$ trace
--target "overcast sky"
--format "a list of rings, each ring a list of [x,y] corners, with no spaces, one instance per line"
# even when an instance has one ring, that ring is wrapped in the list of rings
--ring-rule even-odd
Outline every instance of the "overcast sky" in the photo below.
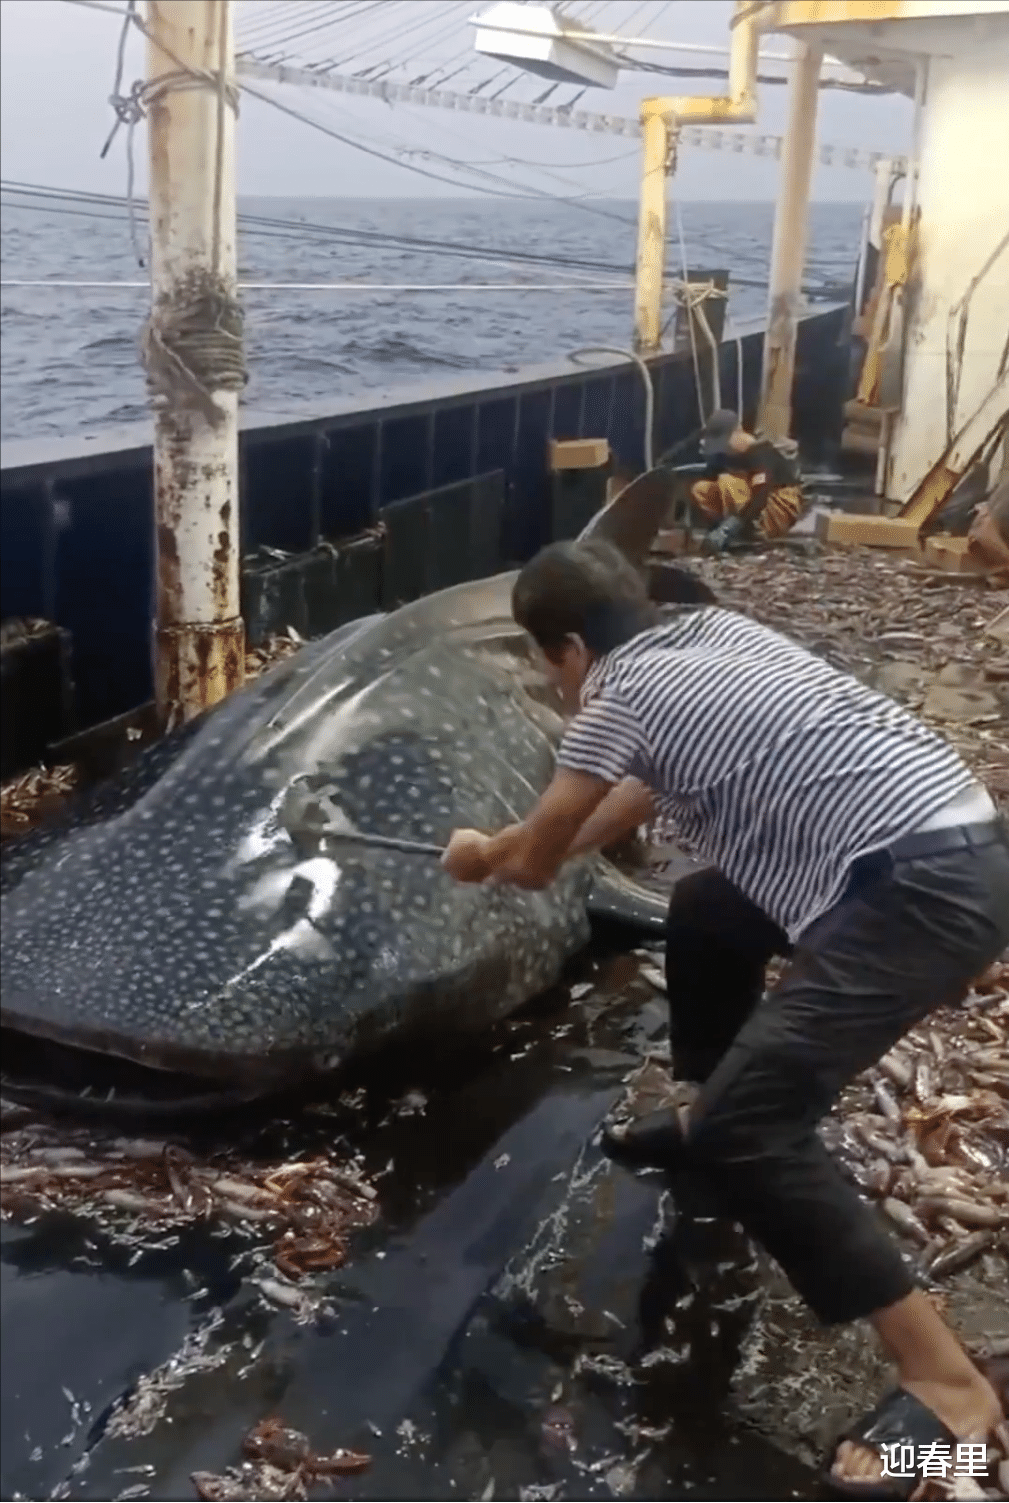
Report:
[[[115,16],[58,0],[0,0],[0,156],[3,178],[120,195],[125,189],[124,131],[104,161],[98,156],[113,119],[110,103],[120,22]],[[389,153],[403,147],[487,165],[512,182],[554,187],[560,195],[587,189],[613,197],[637,196],[636,143],[622,139],[413,107],[390,107],[380,101],[277,88],[275,97]],[[240,194],[343,197],[447,197],[454,190],[417,175],[404,165],[380,162],[248,97],[243,101],[238,140],[238,184]],[[819,139],[896,153],[907,148],[911,103],[901,98],[871,99],[833,91],[820,95]],[[744,156],[684,150],[675,185],[683,200],[767,200],[775,196],[778,164]],[[728,44],[729,0],[686,0],[664,5],[653,4],[654,34],[697,43]],[[582,108],[633,114],[636,98],[659,92],[704,92],[703,81],[666,82],[640,74],[623,76],[618,91],[591,89],[580,102]],[[814,185],[815,199],[866,201],[872,193],[869,173],[841,168],[819,168]],[[439,45],[454,53],[469,46],[472,33],[459,6],[413,0],[419,24],[425,10],[434,22],[449,18]],[[785,124],[786,90],[761,89],[759,129],[779,133]],[[127,49],[125,87],[143,73],[143,39],[134,33]],[[141,126],[136,143],[139,190],[146,185],[146,140]],[[243,25],[253,22],[268,0],[242,0]],[[530,172],[529,162],[565,176],[563,181]],[[771,38],[767,47],[785,51],[788,39]],[[438,156],[412,158],[437,168]],[[472,10],[484,9],[487,1],[473,0]],[[355,22],[343,23],[351,37]]]

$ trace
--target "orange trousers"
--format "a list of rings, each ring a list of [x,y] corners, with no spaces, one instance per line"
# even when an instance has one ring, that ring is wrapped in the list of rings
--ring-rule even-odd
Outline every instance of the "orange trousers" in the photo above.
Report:
[[[752,489],[746,477],[723,472],[716,480],[702,480],[695,483],[691,490],[692,498],[703,515],[713,523],[739,513],[751,499]],[[756,533],[764,539],[778,538],[788,532],[801,515],[803,503],[799,486],[782,486],[771,492],[755,525]]]

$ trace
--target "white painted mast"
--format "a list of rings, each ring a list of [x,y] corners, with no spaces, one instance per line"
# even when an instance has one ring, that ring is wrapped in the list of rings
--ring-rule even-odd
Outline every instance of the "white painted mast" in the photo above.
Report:
[[[238,399],[244,380],[242,326],[236,284],[235,120],[233,0],[150,0],[147,6],[148,73],[145,97],[149,120],[152,312],[145,339],[145,358],[155,414],[154,465],[156,556],[155,692],[163,723],[190,719],[237,688],[244,680],[244,625],[240,609],[238,453]]]

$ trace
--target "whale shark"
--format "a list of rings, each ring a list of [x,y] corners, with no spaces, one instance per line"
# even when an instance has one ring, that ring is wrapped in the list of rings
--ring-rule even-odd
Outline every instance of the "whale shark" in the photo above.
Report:
[[[450,588],[383,615],[364,618],[311,643],[141,758],[134,768],[101,789],[74,826],[5,852],[0,918],[2,1023],[4,1030],[258,1096],[318,1078],[385,1044],[483,1030],[557,982],[566,963],[588,941],[590,910],[652,930],[662,928],[667,896],[599,856],[571,861],[546,891],[454,883],[431,855],[405,847],[444,844],[455,827],[497,828],[527,814],[550,780],[563,720],[531,639],[513,622],[511,573]],[[661,518],[667,482],[644,475],[596,518],[583,535],[610,537],[639,563]]]

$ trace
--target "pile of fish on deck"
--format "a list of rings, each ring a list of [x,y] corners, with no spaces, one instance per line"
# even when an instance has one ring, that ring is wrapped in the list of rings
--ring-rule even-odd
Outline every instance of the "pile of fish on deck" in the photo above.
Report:
[[[78,768],[72,764],[33,767],[4,784],[0,791],[0,838],[11,838],[24,833],[54,810],[79,784]],[[295,653],[303,644],[303,640],[293,627],[285,633],[273,636],[261,645],[247,650],[245,661],[245,678],[248,683],[274,665]]]
[[[4,1105],[2,1118],[3,1150],[0,1172],[3,1212],[27,1224],[42,1211],[65,1210],[86,1218],[113,1242],[133,1248],[137,1260],[145,1249],[196,1223],[245,1234],[250,1243],[232,1261],[246,1263],[246,1276],[269,1304],[287,1307],[301,1322],[313,1317],[318,1304],[317,1277],[347,1261],[350,1235],[371,1223],[377,1215],[377,1191],[363,1176],[359,1165],[337,1150],[271,1163],[243,1160],[230,1150],[201,1155],[179,1141],[124,1138],[92,1125],[73,1127],[40,1119],[27,1109]]]
[[[307,1485],[343,1476],[351,1476],[366,1469],[371,1459],[365,1454],[343,1449],[327,1454],[320,1454],[312,1450],[307,1436],[271,1416],[255,1427],[243,1441],[243,1462],[222,1474],[199,1472],[193,1473],[192,1480],[199,1497],[217,1503],[230,1499],[305,1499]]]
[[[878,1202],[897,1230],[917,1246],[920,1269],[933,1280],[956,1272],[989,1253],[993,1280],[1006,1277],[1004,1260],[1009,1248],[1009,964],[994,966],[959,1008],[946,1008],[915,1029],[848,1089],[822,1134],[860,1190]]]
[[[1005,809],[1009,809],[1009,593],[978,576],[931,573],[908,559],[886,557],[882,549],[833,550],[809,540],[738,558],[689,559],[689,567],[704,578],[722,603],[788,635],[836,666],[907,706],[955,747]]]

